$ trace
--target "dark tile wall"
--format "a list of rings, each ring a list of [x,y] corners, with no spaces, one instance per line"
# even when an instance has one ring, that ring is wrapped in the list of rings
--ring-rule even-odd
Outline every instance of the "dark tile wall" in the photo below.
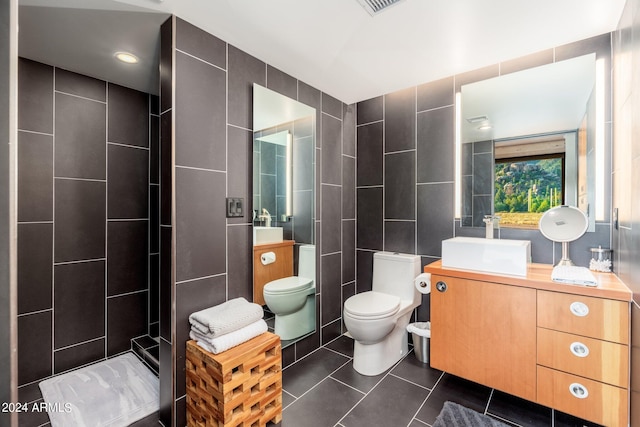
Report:
[[[149,158],[157,158],[158,142],[149,140],[157,137],[158,115],[150,116],[151,97],[147,94],[21,58],[19,62],[18,209],[18,369],[21,394],[43,378],[127,351],[131,348],[130,340],[157,327],[158,306],[156,289],[149,291],[150,277],[157,279],[157,273],[149,275],[149,263],[158,268],[157,230],[150,248],[149,227],[157,227],[157,213],[149,215],[149,200],[158,200],[157,167],[153,168],[155,176],[150,176]]]
[[[314,125],[311,118],[307,117],[299,120],[283,123],[273,127],[255,132],[253,144],[253,209],[258,217],[265,207],[272,217],[272,226],[284,227],[284,239],[292,239],[298,244],[314,244],[314,237],[316,216],[313,197],[314,187],[315,166]],[[259,140],[259,138],[288,130],[293,142],[292,147],[292,218],[286,222],[281,221],[282,216],[286,214],[286,146]],[[255,225],[260,225],[261,221],[256,219]],[[236,168],[245,166],[234,164]]]
[[[188,339],[190,313],[239,296],[252,299],[252,173],[253,165],[252,130],[252,85],[257,83],[316,108],[316,147],[307,147],[315,152],[315,201],[304,200],[306,206],[315,206],[314,223],[304,225],[313,228],[317,250],[318,329],[315,334],[285,349],[282,356],[286,366],[341,334],[341,305],[344,297],[353,294],[355,285],[355,106],[349,106],[176,17],[172,17],[161,28],[160,191],[160,341],[161,420],[166,425],[185,425],[185,343]],[[226,219],[225,214],[225,197],[240,197],[245,199],[245,217]]]
[[[493,174],[491,165],[493,161],[493,141],[478,141],[480,142],[462,144],[461,149],[461,215],[460,222],[463,226],[484,227],[483,221],[484,215],[493,213],[492,201],[493,199]]]
[[[299,244],[314,243],[316,215],[314,191],[316,168],[314,134],[315,130],[312,119],[302,119],[294,122],[293,141],[293,181],[292,185],[293,201],[293,223],[292,238]]]
[[[357,236],[356,251],[357,293],[371,289],[372,259],[374,251],[397,251],[421,255],[425,265],[441,257],[441,241],[458,235],[473,236],[484,236],[483,224],[479,222],[480,227],[460,227],[460,220],[454,220],[454,193],[455,93],[465,84],[540,65],[593,52],[610,66],[611,60],[610,33],[524,57],[366,100],[357,104],[357,184]],[[560,246],[552,244],[536,230],[501,229],[501,237],[532,240],[533,261],[548,263],[559,260],[561,253]],[[604,223],[596,223],[596,231],[585,235],[571,246],[573,260],[586,266],[590,257],[589,248],[598,245],[608,248],[610,241],[610,225],[608,215]],[[474,201],[466,208],[464,220],[471,221],[473,213],[473,204],[481,213],[482,197],[474,197]],[[425,321],[428,317],[428,295],[418,310],[418,318]],[[607,131],[607,147],[611,148],[611,134]],[[611,129],[610,114],[607,114],[607,127]],[[476,150],[475,156],[480,157],[482,150]],[[471,178],[473,171],[466,170],[467,175]]]
[[[612,156],[613,168],[612,178],[613,184],[613,209],[618,211],[618,224],[614,223],[612,241],[615,271],[634,293],[634,301],[632,305],[631,354],[631,418],[630,425],[640,425],[640,129],[637,124],[637,118],[640,113],[640,81],[638,77],[640,70],[640,16],[640,0],[628,0],[613,38],[613,78],[614,82],[613,99],[613,133],[615,143]]]

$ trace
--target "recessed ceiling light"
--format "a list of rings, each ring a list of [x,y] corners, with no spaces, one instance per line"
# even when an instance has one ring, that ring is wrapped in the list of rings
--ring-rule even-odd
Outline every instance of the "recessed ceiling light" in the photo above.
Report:
[[[479,125],[478,130],[488,130],[492,128],[493,127],[489,124],[485,124],[480,126]]]
[[[115,56],[119,61],[129,64],[134,64],[139,62],[139,61],[138,57],[130,53],[126,52],[117,52],[116,51]]]

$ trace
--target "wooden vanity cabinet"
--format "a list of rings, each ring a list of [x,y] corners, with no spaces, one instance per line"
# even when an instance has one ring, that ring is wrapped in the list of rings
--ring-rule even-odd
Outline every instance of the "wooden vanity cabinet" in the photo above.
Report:
[[[425,267],[424,271],[432,274],[430,365],[435,368],[605,426],[627,426],[629,421],[629,384],[630,290],[611,273],[596,273],[600,284],[594,288],[553,283],[550,279],[551,266],[532,264],[527,277],[503,276],[444,268],[439,261]]]
[[[431,332],[430,363],[433,367],[532,401],[536,400],[536,290],[531,289],[452,277],[432,276],[431,311]],[[446,284],[446,291],[440,292],[435,290],[435,283]]]

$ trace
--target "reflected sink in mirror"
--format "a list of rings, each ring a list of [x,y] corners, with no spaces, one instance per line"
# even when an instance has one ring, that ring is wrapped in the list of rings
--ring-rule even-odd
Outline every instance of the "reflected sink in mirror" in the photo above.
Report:
[[[526,240],[491,239],[468,237],[456,237],[442,241],[442,266],[447,267],[491,273],[523,276],[527,276],[527,268],[531,258],[531,242]]]
[[[279,243],[283,242],[283,227],[271,227],[253,226],[253,239],[254,245],[266,244],[273,243]]]

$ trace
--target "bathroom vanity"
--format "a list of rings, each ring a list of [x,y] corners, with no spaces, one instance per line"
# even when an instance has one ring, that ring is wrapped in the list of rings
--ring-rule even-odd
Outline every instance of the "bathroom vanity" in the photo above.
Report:
[[[253,291],[253,302],[262,305],[266,304],[264,299],[263,290],[266,283],[284,277],[292,276],[294,272],[294,266],[293,247],[295,242],[292,240],[285,240],[281,242],[254,245],[253,250],[253,263],[254,267],[253,274],[253,280],[254,284]],[[275,256],[275,262],[263,266],[261,260],[261,255],[268,252],[272,252]]]
[[[424,271],[431,274],[431,343],[430,363],[432,367],[599,424],[610,426],[628,426],[629,402],[629,352],[631,291],[612,273],[595,273],[600,286],[589,287],[551,282],[552,265],[530,264],[526,277],[509,276],[446,268],[438,261],[424,267]]]

